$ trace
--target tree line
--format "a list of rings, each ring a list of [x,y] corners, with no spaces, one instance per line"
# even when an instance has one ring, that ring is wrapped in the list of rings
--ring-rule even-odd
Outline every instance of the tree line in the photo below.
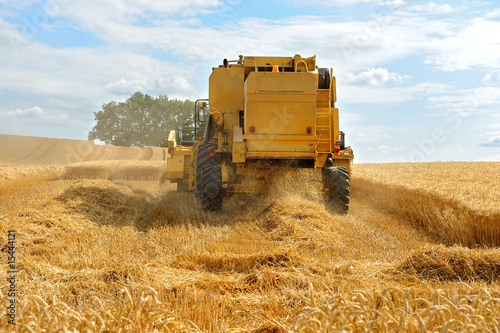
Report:
[[[102,110],[93,113],[96,124],[88,133],[88,139],[93,140],[97,139],[106,143],[118,146],[164,146],[169,132],[182,126],[192,126],[193,122],[193,114],[194,102],[187,100],[169,99],[166,95],[162,95],[155,97],[140,92],[136,92],[124,102],[111,101],[102,105]]]

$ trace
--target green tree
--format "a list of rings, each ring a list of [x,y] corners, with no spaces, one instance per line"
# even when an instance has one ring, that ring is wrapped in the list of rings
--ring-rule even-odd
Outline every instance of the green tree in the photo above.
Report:
[[[170,130],[177,129],[181,126],[192,126],[193,111],[194,103],[189,100],[182,101],[177,99],[170,99],[165,95],[161,95],[155,98],[147,94],[136,92],[124,102],[118,102],[114,101],[103,104],[102,110],[94,113],[96,124],[88,134],[88,139],[93,140],[97,139],[109,144],[120,146],[160,146],[165,144]]]

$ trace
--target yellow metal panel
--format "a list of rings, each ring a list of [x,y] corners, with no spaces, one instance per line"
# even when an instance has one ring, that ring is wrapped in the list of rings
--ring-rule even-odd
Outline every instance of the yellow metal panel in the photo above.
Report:
[[[245,117],[246,133],[251,134],[250,127],[255,129],[255,134],[282,134],[286,135],[295,134],[300,135],[307,134],[307,127],[315,128],[315,108],[314,103],[278,102],[247,102],[247,110]]]
[[[258,90],[261,92],[303,92],[305,89],[305,81],[303,76],[299,76],[295,74],[272,73],[269,75],[258,75]]]
[[[314,106],[315,102],[314,95],[303,94],[297,93],[296,94],[292,93],[263,93],[259,94],[247,94],[246,103],[251,102],[283,102],[306,103],[312,103]]]
[[[233,129],[233,134],[234,142],[243,142],[244,138],[243,137],[243,133],[242,128],[238,126],[234,126]]]
[[[282,141],[313,141],[319,138],[315,135],[288,135],[280,134],[272,135],[246,134],[242,136],[246,140],[262,140],[267,141],[271,140]]]
[[[347,168],[347,169],[350,175],[351,173],[351,163],[352,159],[347,159],[343,158],[339,159],[338,158],[336,159],[334,155],[333,164],[335,166],[341,166]]]
[[[167,179],[173,179],[184,178],[184,169],[185,171],[184,162],[184,155],[178,155],[176,154],[171,158],[167,160]]]
[[[245,133],[251,133],[250,127],[256,128],[254,134],[295,134],[300,135],[307,134],[307,127],[315,128],[315,114],[316,102],[315,79],[313,74],[307,73],[260,73],[252,72],[248,77],[245,84]],[[288,82],[292,82],[293,84],[289,91],[281,91],[286,89]],[[278,92],[267,92],[273,90],[281,90]]]
[[[329,108],[329,98],[330,90],[328,89],[318,89],[317,92],[317,106],[320,108]]]
[[[338,124],[339,116],[339,110],[336,108],[332,108],[332,125],[333,129],[332,134],[332,144],[335,144],[339,139],[339,122]]]
[[[244,97],[243,93],[244,89],[244,68],[214,68],[209,79],[209,98],[211,107],[223,113],[237,113],[241,110],[243,110],[243,105]],[[231,128],[233,124],[227,124]]]
[[[248,76],[245,82],[245,90],[246,94],[265,92],[259,89],[259,82],[266,82],[266,80],[269,76],[269,80],[274,81],[282,79],[283,83],[277,83],[284,87],[288,86],[288,82],[292,82],[292,84],[297,84],[298,80],[297,77],[302,77],[304,81],[303,86],[300,90],[285,90],[288,91],[301,92],[306,94],[310,94],[314,95],[313,99],[317,98],[316,97],[316,80],[314,74],[310,73],[297,73],[281,72],[277,73],[269,72],[251,72]],[[273,92],[279,92],[282,90],[270,90]]]
[[[281,68],[282,67],[292,67],[293,62],[293,58],[291,57],[263,57],[247,56],[243,58],[246,60],[252,60],[256,62],[257,67],[272,67],[273,65],[277,65]],[[253,62],[248,62],[248,66],[254,66]],[[247,66],[247,63],[245,63],[245,66]]]
[[[315,148],[316,142],[315,140],[305,141],[297,141],[275,140],[247,140],[246,147],[247,145],[247,157],[256,156],[251,153],[260,152],[288,152],[303,153],[306,155],[311,156],[308,154],[315,154]]]
[[[234,143],[233,146],[232,155],[233,159],[233,163],[244,163],[246,159],[245,157],[246,155],[246,147],[245,143],[241,142],[242,143]]]

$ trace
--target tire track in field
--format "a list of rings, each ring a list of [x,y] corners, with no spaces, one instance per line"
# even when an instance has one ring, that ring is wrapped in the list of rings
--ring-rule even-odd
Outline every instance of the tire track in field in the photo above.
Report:
[[[26,156],[19,159],[13,161],[14,163],[18,163],[24,160],[27,160],[30,156],[34,154],[47,142],[52,139],[47,138],[41,142],[37,147],[31,150],[31,152],[26,155]]]

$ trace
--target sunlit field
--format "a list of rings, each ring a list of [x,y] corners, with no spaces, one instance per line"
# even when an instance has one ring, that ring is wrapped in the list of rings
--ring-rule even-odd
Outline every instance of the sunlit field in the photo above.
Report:
[[[358,164],[352,168],[350,213],[345,216],[333,215],[315,186],[301,186],[305,180],[276,179],[280,186],[267,195],[226,197],[223,213],[206,213],[199,210],[199,202],[189,193],[176,193],[174,185],[162,180],[163,158],[154,159],[123,149],[123,161],[117,152],[112,159],[92,160],[84,157],[76,163],[35,166],[4,161],[0,169],[0,239],[2,268],[7,267],[8,229],[15,230],[17,270],[16,281],[16,326],[7,321],[8,283],[2,272],[0,331],[149,332],[311,332],[328,331],[421,332],[494,331],[500,329],[500,244],[499,173],[500,163]]]

